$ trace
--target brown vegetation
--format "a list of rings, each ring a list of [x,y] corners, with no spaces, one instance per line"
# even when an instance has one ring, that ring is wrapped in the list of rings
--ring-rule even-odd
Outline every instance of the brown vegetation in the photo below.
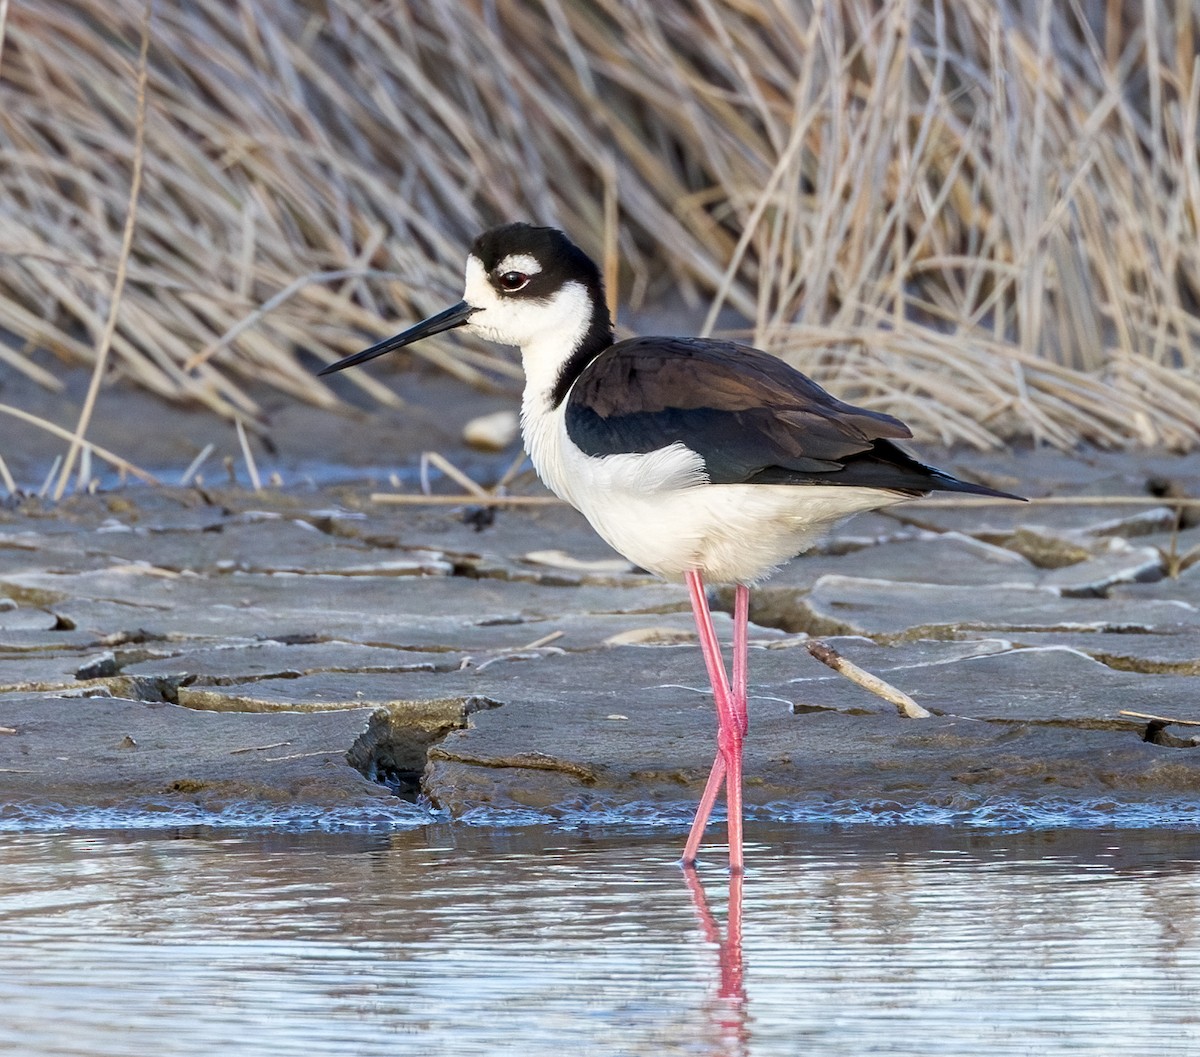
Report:
[[[304,401],[334,402],[299,349],[329,362],[457,296],[464,247],[488,224],[523,217],[561,225],[608,265],[627,303],[652,305],[681,296],[712,325],[724,305],[748,318],[755,338],[852,399],[901,414],[926,438],[988,447],[1008,438],[1193,447],[1200,438],[1200,283],[1197,26],[1193,6],[1107,0],[1047,4],[1006,0],[828,0],[462,0],[157,0],[146,24],[141,4],[58,0],[7,7],[0,67],[0,325],[20,339],[0,361],[54,387],[54,368],[43,352],[132,378],[150,390],[242,418],[257,411],[248,383],[265,382]],[[517,373],[513,358],[451,341],[413,349],[468,382]],[[148,25],[144,141],[132,243],[121,252],[136,165],[139,46]],[[369,371],[349,375],[381,401],[393,397]],[[117,292],[110,350],[104,335]]]

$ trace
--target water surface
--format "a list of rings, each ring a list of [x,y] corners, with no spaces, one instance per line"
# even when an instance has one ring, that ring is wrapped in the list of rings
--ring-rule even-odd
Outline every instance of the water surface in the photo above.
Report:
[[[1195,995],[1200,994],[1200,834],[1168,831],[969,832],[945,827],[758,827],[749,834],[740,926],[730,936],[729,878],[715,853],[691,886],[676,863],[682,836],[675,832],[564,833],[539,826],[501,832],[437,824],[399,833],[174,832],[0,834],[0,1052],[27,1055],[390,1055],[909,1054],[1192,1054],[1200,1051]]]

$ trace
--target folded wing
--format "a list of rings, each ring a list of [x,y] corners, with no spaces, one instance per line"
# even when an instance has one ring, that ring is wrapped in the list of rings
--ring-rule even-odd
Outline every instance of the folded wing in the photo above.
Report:
[[[936,489],[1002,495],[985,487],[964,482],[919,463],[891,442],[912,435],[903,423],[888,415],[846,404],[779,359],[746,345],[698,338],[644,337],[617,343],[603,352],[584,369],[567,395],[566,426],[572,441],[587,454],[599,457],[621,453],[648,453],[680,442],[702,457],[710,483],[865,486],[916,495]]]

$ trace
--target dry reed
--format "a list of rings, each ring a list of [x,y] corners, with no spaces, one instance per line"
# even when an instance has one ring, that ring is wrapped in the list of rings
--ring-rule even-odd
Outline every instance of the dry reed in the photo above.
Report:
[[[253,382],[326,407],[336,400],[310,370],[457,296],[464,246],[485,225],[522,216],[568,228],[620,280],[624,303],[643,308],[682,298],[711,328],[723,306],[743,315],[753,336],[849,398],[898,413],[924,438],[987,447],[1018,437],[1056,444],[1161,444],[1185,450],[1200,441],[1200,283],[1197,16],[1192,6],[1098,0],[1045,4],[1008,0],[694,0],[392,0],[156,0],[150,25],[142,183],[127,269],[121,251],[134,173],[141,4],[58,0],[5,6],[0,64],[0,325],[17,339],[0,347],[0,365],[55,387],[55,357],[240,420],[257,414]],[[512,357],[469,345],[429,342],[411,350],[469,383],[517,374]],[[381,402],[396,400],[375,374],[347,376]]]

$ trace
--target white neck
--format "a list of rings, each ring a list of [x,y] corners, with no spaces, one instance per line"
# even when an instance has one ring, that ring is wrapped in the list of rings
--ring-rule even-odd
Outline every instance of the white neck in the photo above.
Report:
[[[567,281],[549,298],[526,299],[500,296],[491,285],[482,262],[472,255],[467,259],[464,298],[475,309],[465,329],[491,340],[520,347],[525,380],[522,402],[521,421],[524,444],[541,479],[562,497],[570,485],[561,469],[561,445],[564,434],[562,401],[554,399],[565,366],[582,346],[593,323],[594,309],[587,287],[579,281]]]
[[[563,460],[561,446],[565,439],[565,400],[555,406],[554,397],[564,366],[586,337],[591,323],[590,302],[585,287],[571,282],[558,292],[551,302],[558,311],[554,313],[565,324],[557,328],[544,328],[531,335],[520,347],[525,380],[521,409],[521,428],[524,446],[541,480],[555,493],[569,502],[574,502],[570,492],[570,481],[562,471]]]
[[[522,405],[524,413],[544,413],[551,410],[552,396],[565,365],[586,336],[591,324],[591,305],[586,289],[580,284],[571,282],[560,289],[549,302],[537,307],[539,322],[545,321],[545,325],[530,333],[520,344],[525,383]]]

